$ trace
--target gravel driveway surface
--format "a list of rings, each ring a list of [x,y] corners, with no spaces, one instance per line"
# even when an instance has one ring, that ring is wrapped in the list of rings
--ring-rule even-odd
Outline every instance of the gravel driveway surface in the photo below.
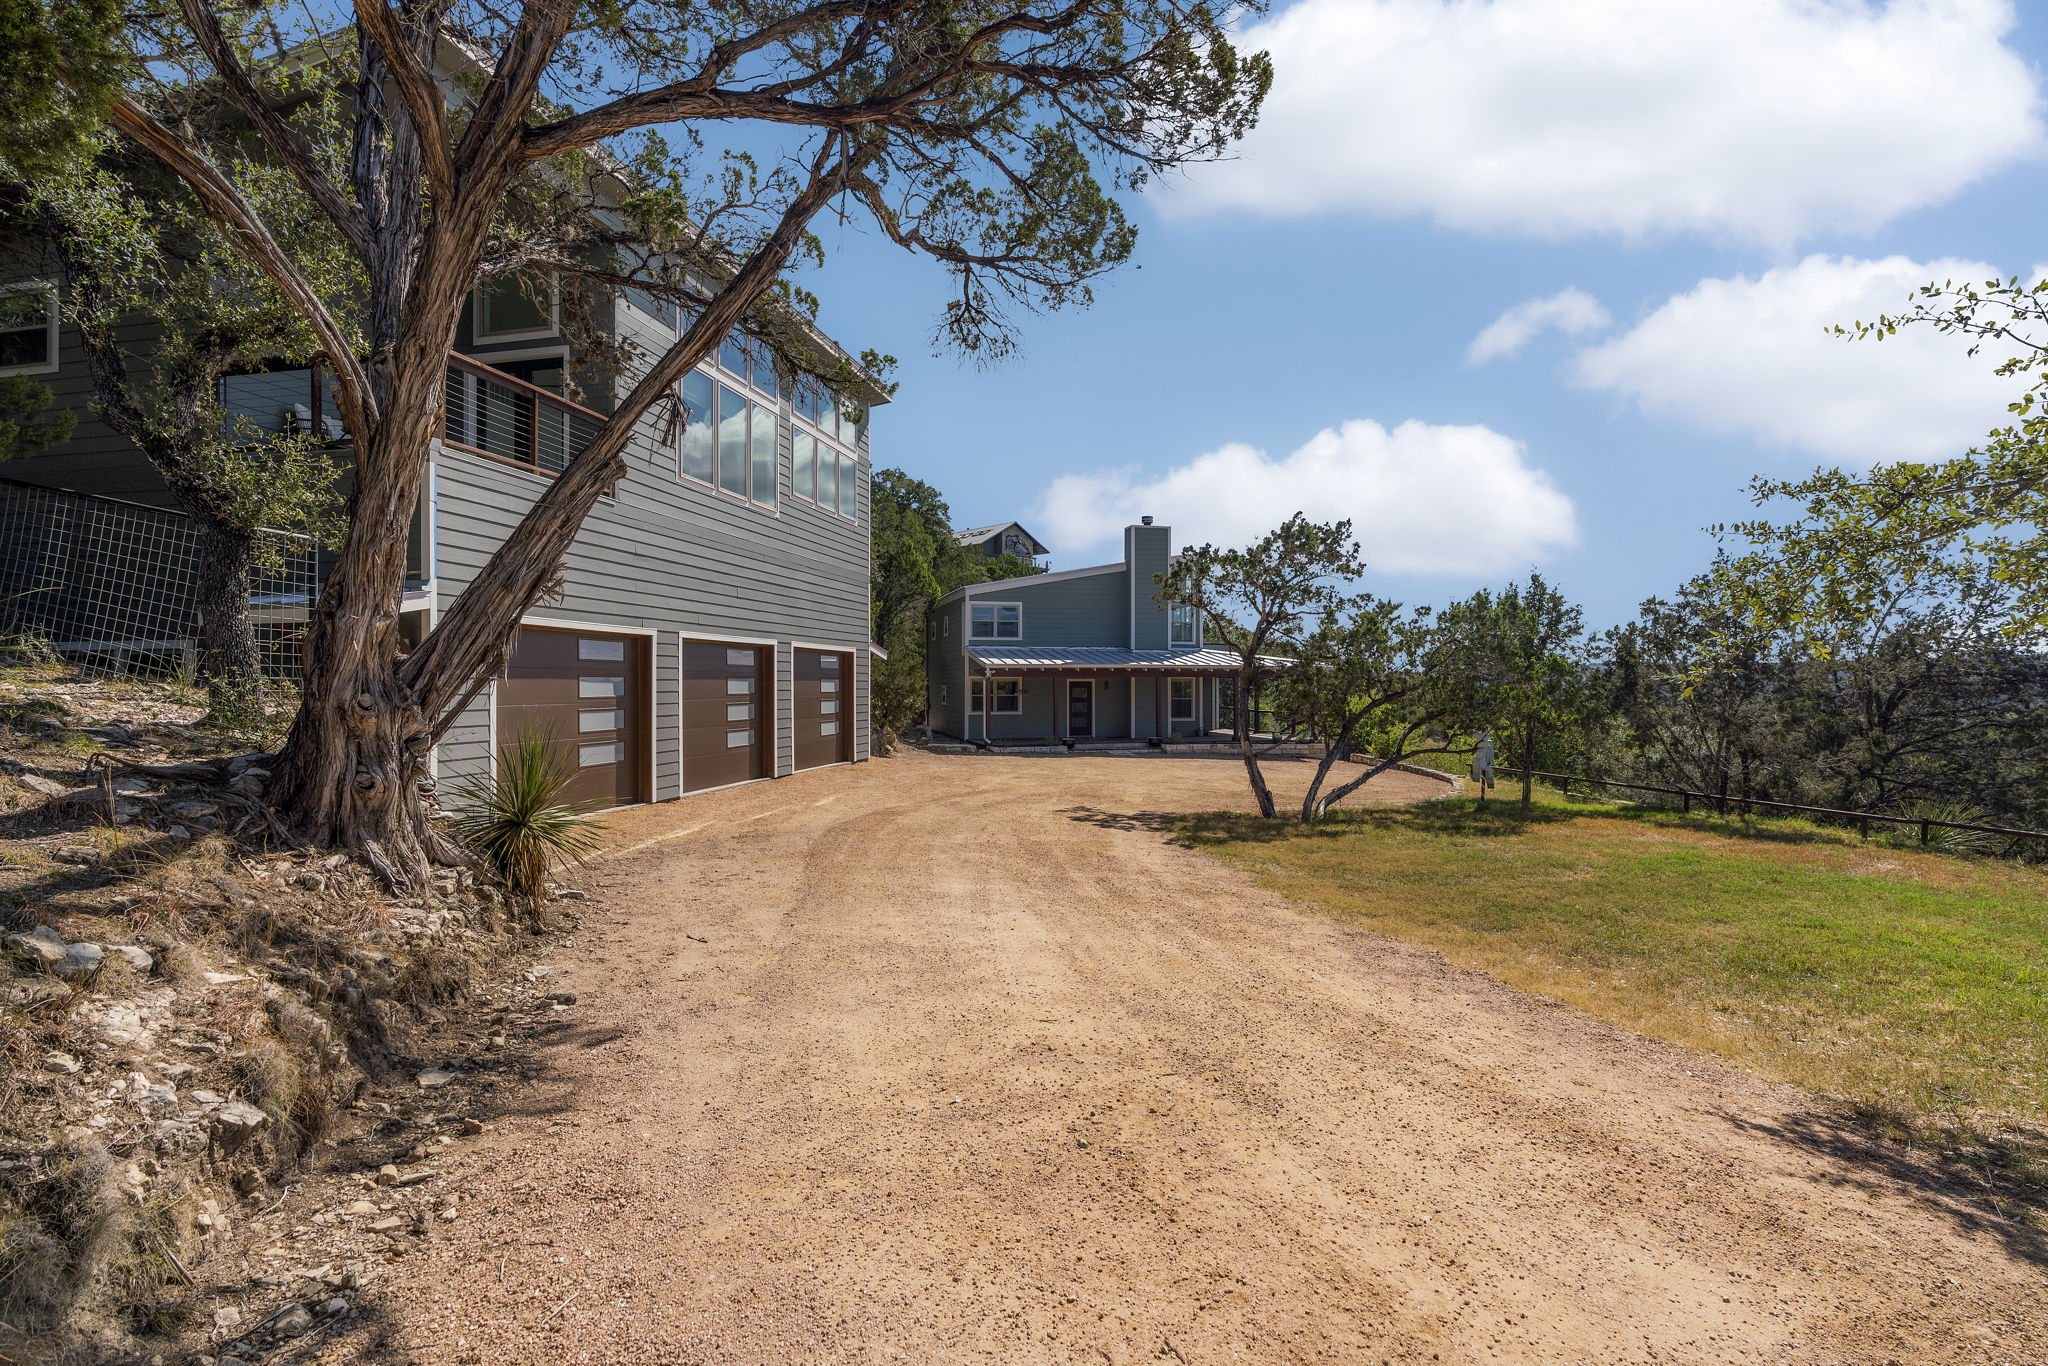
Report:
[[[370,1360],[415,1363],[1467,1363],[2027,1363],[2048,1361],[2041,1246],[1831,1130],[1797,1096],[1447,967],[1435,956],[1307,915],[1160,833],[1156,813],[1244,805],[1243,773],[1232,762],[1183,758],[1000,759],[913,754],[625,813],[586,927],[550,978],[581,994],[542,1083],[449,1164],[463,1213],[391,1281]],[[1388,774],[1380,798],[1412,801],[1442,790],[1429,779]]]

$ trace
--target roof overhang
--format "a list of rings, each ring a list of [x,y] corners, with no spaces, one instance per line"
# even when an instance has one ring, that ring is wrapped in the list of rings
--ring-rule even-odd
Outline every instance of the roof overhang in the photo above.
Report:
[[[1003,647],[986,643],[968,646],[968,659],[983,672],[1038,672],[1203,673],[1236,673],[1242,662],[1233,651],[1202,648],[1159,651],[1146,651],[1107,647]],[[1280,669],[1294,662],[1286,657],[1259,656],[1260,668]]]

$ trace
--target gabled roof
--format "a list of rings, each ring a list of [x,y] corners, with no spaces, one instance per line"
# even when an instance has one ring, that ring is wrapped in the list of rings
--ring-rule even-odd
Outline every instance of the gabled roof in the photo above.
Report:
[[[1031,533],[1019,523],[1013,521],[955,532],[956,542],[964,546],[979,545],[999,533],[1013,529],[1030,541],[1033,555],[1049,553],[1047,548]]]
[[[1061,582],[1088,576],[1123,572],[1126,567],[1121,561],[1111,564],[980,582],[953,589],[939,599],[942,603],[964,596],[1003,592]]]

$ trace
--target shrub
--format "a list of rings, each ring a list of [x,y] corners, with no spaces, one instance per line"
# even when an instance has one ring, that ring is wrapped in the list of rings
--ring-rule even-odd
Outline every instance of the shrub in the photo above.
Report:
[[[578,771],[569,753],[544,733],[528,733],[500,752],[495,772],[457,784],[455,826],[465,842],[497,872],[513,893],[533,902],[543,893],[548,873],[556,866],[581,860],[597,846],[602,825],[588,816],[593,804],[565,804],[560,797]]]

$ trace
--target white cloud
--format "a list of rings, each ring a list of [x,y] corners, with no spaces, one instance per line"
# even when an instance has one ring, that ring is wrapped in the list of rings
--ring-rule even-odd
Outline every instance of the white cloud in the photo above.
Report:
[[[1125,469],[1061,476],[1050,485],[1032,522],[1057,550],[1072,552],[1115,545],[1123,527],[1149,514],[1174,528],[1176,544],[1246,545],[1300,510],[1323,522],[1348,517],[1373,569],[1411,574],[1482,574],[1515,569],[1577,540],[1574,507],[1543,471],[1526,465],[1523,445],[1484,426],[1436,426],[1411,419],[1390,431],[1373,421],[1355,420],[1321,432],[1283,459],[1239,442],[1206,453],[1151,480]]]
[[[1179,199],[1186,206],[1244,208],[1280,215],[1339,210],[1428,215],[1450,226],[1551,236],[1700,231],[1784,245],[1817,231],[1871,228],[1913,208],[1943,201],[1974,180],[2044,147],[2039,90],[2026,60],[2002,42],[2016,20],[2011,0],[1464,0],[1301,0],[1243,33],[1245,47],[1271,51],[1277,77],[1258,126],[1231,161],[1197,171]]]
[[[1842,463],[1938,458],[1961,453],[2000,423],[2022,383],[1991,374],[1999,355],[1967,356],[1967,342],[1914,325],[1882,341],[1849,341],[1826,329],[1905,310],[1909,291],[1929,281],[1983,282],[2000,274],[1983,262],[1947,259],[1919,262],[1898,255],[1873,261],[1816,255],[1756,277],[1713,278],[1665,302],[1626,334],[1581,352],[1573,365],[1577,383],[1630,395],[1648,412],[1668,414],[1709,430],[1747,436]]]
[[[1515,353],[1543,331],[1554,329],[1573,335],[1607,326],[1612,319],[1596,298],[1572,286],[1554,295],[1527,300],[1508,309],[1484,329],[1469,346],[1465,357],[1467,365],[1477,365]]]

